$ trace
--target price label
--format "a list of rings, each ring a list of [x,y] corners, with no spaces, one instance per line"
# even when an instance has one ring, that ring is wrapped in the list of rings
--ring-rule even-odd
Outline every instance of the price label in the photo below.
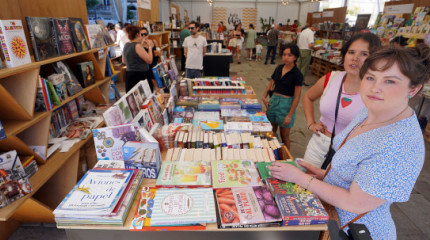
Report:
[[[105,54],[104,49],[98,49],[98,51],[99,59],[103,59],[105,56]]]

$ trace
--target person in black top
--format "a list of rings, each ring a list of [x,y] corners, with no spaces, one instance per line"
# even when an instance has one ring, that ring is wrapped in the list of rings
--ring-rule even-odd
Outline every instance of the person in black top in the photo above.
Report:
[[[136,85],[139,81],[147,79],[152,92],[153,90],[153,85],[148,74],[149,66],[152,62],[153,58],[152,51],[153,45],[152,41],[145,40],[141,37],[139,28],[133,25],[128,25],[125,29],[131,42],[125,43],[123,51],[123,62],[125,62],[127,67],[125,80],[126,84],[126,92],[127,92]],[[147,42],[149,49],[147,50],[142,46],[143,42]]]
[[[300,55],[300,49],[293,43],[288,43],[282,50],[282,60],[284,64],[279,65],[275,70],[271,77],[272,79],[268,85],[262,99],[265,105],[267,110],[266,114],[273,127],[273,132],[276,133],[279,125],[280,127],[281,139],[287,148],[290,149],[290,142],[289,138],[290,130],[293,126],[295,121],[295,111],[299,103],[301,91],[303,83],[303,76],[298,68],[297,69],[296,62]],[[273,90],[274,92],[269,101],[266,98],[270,90]]]
[[[148,81],[151,81],[155,91],[159,93],[159,89],[152,71],[152,68],[156,66],[158,64],[159,60],[159,55],[161,54],[160,49],[157,42],[153,39],[149,39],[149,34],[148,30],[144,27],[143,26],[140,30],[140,34],[143,40],[142,45],[146,51],[149,51],[149,47],[148,42],[152,42],[154,46],[152,49],[152,62],[149,66],[148,75],[148,77],[149,75],[151,80],[148,79]]]

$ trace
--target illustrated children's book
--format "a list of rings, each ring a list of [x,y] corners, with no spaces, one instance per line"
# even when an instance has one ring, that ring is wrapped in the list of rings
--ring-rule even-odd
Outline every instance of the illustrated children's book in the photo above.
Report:
[[[30,193],[32,189],[20,160],[15,150],[0,154],[0,208],[1,208],[21,198]]]
[[[6,66],[10,68],[26,64],[31,63],[30,54],[21,20],[0,20],[0,40],[1,46],[5,59]],[[1,59],[0,62],[0,70],[1,68]]]
[[[122,148],[125,143],[129,141],[137,141],[137,132],[134,124],[123,124],[125,125],[120,125],[102,128],[97,129],[93,129],[93,136],[98,160],[116,160],[123,161],[123,153]]]
[[[58,207],[52,212],[56,215],[59,214],[74,214],[91,215],[102,214],[104,215],[109,214],[113,211],[121,197],[133,175],[134,170],[89,170],[68,194]]]
[[[252,186],[262,186],[262,182],[259,176],[256,168],[253,162],[249,160],[219,160],[217,161],[212,161],[212,181],[214,189],[219,188],[239,187]]]
[[[177,161],[179,162],[169,162],[165,161],[162,164],[159,176],[157,180],[156,186],[161,187],[211,187],[211,167],[210,162],[203,161],[193,162]]]

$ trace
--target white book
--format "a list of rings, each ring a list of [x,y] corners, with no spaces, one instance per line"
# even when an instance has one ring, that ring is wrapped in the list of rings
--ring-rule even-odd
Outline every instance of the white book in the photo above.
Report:
[[[247,149],[249,160],[254,161],[252,162],[256,162],[255,149]]]
[[[226,139],[226,135],[223,133],[220,134],[221,138],[221,143],[223,147],[227,144]]]
[[[226,147],[222,147],[222,160],[228,160],[228,148]]]
[[[270,160],[272,162],[276,161],[276,158],[274,153],[272,149],[267,149]]]
[[[240,149],[233,149],[234,151],[233,150],[234,155],[234,159],[232,160],[241,160]]]
[[[219,147],[215,149],[216,151],[216,160],[221,160],[222,159],[222,155],[221,151],[222,153],[221,149],[223,148]]]
[[[172,159],[172,157],[174,149],[172,148],[171,148],[167,150],[166,159],[165,157],[164,161],[171,161]]]
[[[182,149],[180,154],[179,161],[183,162],[185,158],[186,153],[188,149],[184,149],[186,148]]]
[[[203,149],[202,151],[201,160],[199,161],[212,161],[211,158],[211,149],[207,148],[209,149]]]
[[[194,150],[193,157],[193,161],[200,161],[204,160],[202,158],[202,154],[203,148],[198,148]]]
[[[249,160],[247,149],[240,149],[240,159],[243,160]]]
[[[210,159],[211,161],[215,161],[216,159],[216,150],[214,149],[210,149]]]
[[[259,149],[255,149],[257,162],[264,162],[264,157],[263,159],[262,150],[264,149],[260,148],[257,148]]]
[[[3,50],[3,54],[5,58],[5,65],[9,68],[16,67],[22,65],[31,63],[30,52],[26,39],[23,26],[21,20],[0,20],[0,38],[1,46]]]

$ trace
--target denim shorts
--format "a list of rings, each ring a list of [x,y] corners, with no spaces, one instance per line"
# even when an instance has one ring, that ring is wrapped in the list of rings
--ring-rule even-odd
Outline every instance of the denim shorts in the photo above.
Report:
[[[290,110],[294,97],[286,97],[275,94],[273,94],[269,102],[270,102],[269,110],[266,113],[267,117],[269,121],[278,125],[281,127],[288,128],[292,128],[294,125],[296,113],[294,111],[294,113],[291,118],[291,121],[289,125],[283,125],[284,118],[287,116]]]

